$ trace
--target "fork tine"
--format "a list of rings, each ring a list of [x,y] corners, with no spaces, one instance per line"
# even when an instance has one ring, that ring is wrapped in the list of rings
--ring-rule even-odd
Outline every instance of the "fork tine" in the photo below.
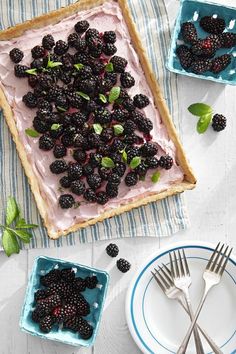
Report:
[[[206,269],[209,270],[209,269],[212,264],[212,262],[214,258],[218,251],[219,245],[220,247],[220,242],[219,242],[212,254],[207,264]]]
[[[222,266],[220,271],[220,275],[221,277],[225,269],[231,254],[233,250],[233,248],[231,248],[225,260],[225,261]]]
[[[176,273],[176,275],[179,279],[180,275],[180,274],[178,262],[175,250],[174,252],[174,258]]]
[[[163,263],[162,264],[163,268],[165,269],[169,276],[172,281],[173,285],[174,284],[170,269]]]
[[[172,286],[174,285],[173,281],[171,277],[164,269],[165,268],[163,264],[162,263],[163,267],[162,269],[159,265],[159,267],[160,271],[164,274],[163,275],[169,283],[171,287]]]
[[[225,246],[224,243],[220,250],[213,264],[214,266],[215,267],[211,266],[213,267],[209,270],[216,272],[214,273],[218,273],[218,272],[221,267],[224,260],[229,247],[229,246],[226,247],[223,253],[223,247]]]
[[[217,266],[217,264],[219,260],[222,255],[223,250],[225,245],[223,243],[222,245],[217,253],[217,254],[214,260],[213,261],[213,262],[210,268],[210,271],[215,271],[215,270]]]
[[[182,249],[182,251],[185,267],[186,271],[188,276],[190,276],[190,270],[189,269],[187,260],[184,249]]]
[[[179,248],[178,250],[178,254],[180,266],[181,275],[184,276],[185,276],[185,270],[183,264],[182,258],[180,252]]]
[[[170,251],[169,255],[171,270],[172,279],[173,278],[175,278],[175,271],[173,261],[171,252]]]
[[[155,273],[151,271],[152,274],[157,283],[162,290],[164,292],[165,292],[165,288]]]
[[[159,277],[167,290],[168,289],[170,288],[170,285],[162,275],[160,272],[161,271],[157,271],[156,269],[154,270],[158,273]],[[160,266],[159,269],[161,270]]]

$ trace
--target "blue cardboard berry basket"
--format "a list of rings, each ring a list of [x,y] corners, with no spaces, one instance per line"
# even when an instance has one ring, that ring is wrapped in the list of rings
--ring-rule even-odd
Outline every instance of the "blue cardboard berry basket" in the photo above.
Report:
[[[199,38],[204,38],[210,35],[201,28],[199,24],[199,19],[204,16],[210,16],[215,15],[224,19],[226,23],[226,28],[225,32],[231,32],[236,33],[236,8],[229,7],[211,2],[207,2],[202,0],[181,0],[179,13],[177,17],[171,40],[171,45],[168,56],[167,69],[173,72],[180,74],[202,79],[209,80],[225,84],[236,85],[236,47],[232,48],[218,50],[216,55],[219,56],[227,53],[232,55],[232,60],[229,66],[219,74],[215,74],[208,71],[208,72],[198,75],[184,70],[181,66],[178,58],[176,55],[176,50],[179,44],[183,44],[180,34],[181,24],[188,21],[193,22],[197,29]]]
[[[58,341],[67,344],[75,346],[83,346],[88,347],[94,344],[101,318],[109,281],[109,276],[107,272],[97,269],[85,266],[80,264],[44,256],[40,256],[36,258],[28,284],[26,292],[20,320],[20,329],[32,335],[47,339]],[[92,325],[94,329],[92,337],[87,340],[82,339],[79,334],[59,327],[55,327],[47,334],[40,331],[38,324],[31,320],[31,314],[32,310],[34,307],[34,293],[41,287],[40,282],[40,276],[45,274],[55,268],[63,269],[64,268],[72,267],[76,273],[76,277],[81,277],[83,278],[87,276],[96,275],[99,283],[95,289],[86,289],[83,293],[84,296],[89,303],[91,308],[91,313],[85,319]]]

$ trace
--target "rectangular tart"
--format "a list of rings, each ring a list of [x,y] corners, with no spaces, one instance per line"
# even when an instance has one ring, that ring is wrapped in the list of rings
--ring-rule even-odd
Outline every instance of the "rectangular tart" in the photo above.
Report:
[[[43,15],[0,32],[0,104],[3,110],[5,118],[15,142],[18,153],[27,176],[40,213],[50,237],[54,239],[95,223],[154,201],[194,188],[196,180],[187,160],[161,92],[151,68],[132,19],[126,0],[82,0],[77,3]],[[33,138],[26,135],[25,129],[32,127],[32,121],[36,112],[26,107],[22,100],[22,96],[31,89],[26,79],[20,79],[14,76],[14,66],[9,57],[10,50],[16,47],[22,50],[25,56],[20,64],[29,65],[31,61],[31,49],[36,45],[40,45],[43,36],[49,33],[57,40],[66,40],[69,34],[73,32],[74,25],[80,20],[87,20],[92,28],[96,28],[100,32],[115,30],[117,37],[117,55],[126,58],[128,62],[126,70],[135,78],[135,85],[129,89],[129,95],[133,96],[140,93],[144,94],[150,99],[150,104],[142,110],[143,114],[153,122],[152,141],[158,145],[158,157],[167,154],[172,157],[174,162],[171,170],[160,169],[160,177],[157,183],[152,182],[153,170],[149,170],[144,180],[140,180],[134,187],[128,187],[122,179],[117,197],[109,200],[105,205],[87,202],[81,202],[81,197],[74,196],[80,206],[77,208],[61,209],[58,202],[61,192],[58,175],[54,175],[50,172],[49,165],[55,160],[52,151],[43,151],[38,148],[38,138]],[[69,162],[72,156],[64,158]]]

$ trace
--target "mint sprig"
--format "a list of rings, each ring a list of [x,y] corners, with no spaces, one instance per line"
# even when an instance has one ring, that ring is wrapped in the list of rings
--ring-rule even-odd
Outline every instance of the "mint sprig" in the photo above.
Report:
[[[74,64],[74,66],[78,71],[84,67],[85,66],[81,63],[77,63],[79,64]]]
[[[109,100],[108,98],[109,103],[112,103],[118,99],[121,91],[121,88],[118,86],[114,86],[111,90],[109,96]]]
[[[37,69],[35,68],[31,68],[33,69],[29,69],[25,71],[26,73],[32,75],[36,75],[37,77]]]
[[[61,124],[57,123],[55,123],[51,125],[51,130],[54,131],[58,130],[61,126]]]
[[[63,65],[62,62],[55,62],[51,60],[50,59],[50,54],[48,57],[47,68],[50,69],[48,68],[53,68]]]
[[[108,157],[103,157],[102,160],[101,165],[106,168],[114,168],[115,166],[115,165],[112,159]]]
[[[159,181],[160,177],[160,173],[161,172],[158,171],[154,172],[151,178],[151,179],[153,183],[157,183]]]
[[[107,103],[107,99],[105,95],[101,94],[99,94],[99,98],[103,103]]]
[[[2,237],[2,245],[5,252],[8,257],[13,254],[18,254],[20,251],[19,240],[25,243],[29,243],[31,239],[32,235],[25,230],[38,227],[38,225],[34,224],[27,224],[25,220],[21,215],[19,206],[16,201],[14,197],[9,196],[7,201],[5,225],[0,225],[3,230]]]
[[[133,169],[134,169],[140,165],[141,161],[141,157],[137,156],[133,158],[130,163],[130,168]]]
[[[25,133],[29,136],[33,138],[39,137],[40,134],[35,130],[31,128],[27,128],[26,130],[25,128]]]
[[[90,100],[90,97],[86,94],[84,92],[78,91],[76,93],[83,98],[88,101]]]
[[[209,126],[212,120],[213,115],[213,111],[212,107],[206,104],[202,103],[194,103],[188,107],[188,111],[195,116],[199,117],[197,124],[196,129],[199,134],[201,134],[205,133]]]
[[[109,72],[107,73],[112,73],[114,71],[114,67],[112,62],[109,62],[105,67],[105,71]]]
[[[123,126],[118,124],[117,124],[113,126],[115,136],[116,135],[117,136],[122,134],[124,130]]]
[[[212,113],[208,114],[207,114],[200,117],[197,123],[197,131],[199,134],[203,134],[208,128],[211,122],[212,118]]]
[[[96,134],[100,135],[102,133],[103,129],[104,128],[100,125],[102,124],[96,123],[92,125],[94,126],[93,127]]]

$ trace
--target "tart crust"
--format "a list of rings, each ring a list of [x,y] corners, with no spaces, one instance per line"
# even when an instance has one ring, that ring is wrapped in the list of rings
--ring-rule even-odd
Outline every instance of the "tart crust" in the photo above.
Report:
[[[13,112],[7,100],[3,90],[0,87],[0,105],[3,110],[4,116],[8,125],[14,141],[21,161],[26,174],[38,208],[50,238],[56,239],[63,235],[70,233],[94,224],[98,222],[138,207],[167,197],[194,188],[196,183],[196,179],[187,159],[173,123],[168,109],[160,88],[157,82],[142,44],[129,10],[128,5],[126,0],[116,0],[120,6],[132,40],[132,43],[138,55],[149,86],[153,94],[155,102],[168,133],[176,148],[176,160],[181,167],[184,173],[184,181],[174,185],[162,192],[150,194],[145,197],[121,206],[117,208],[103,213],[99,216],[86,221],[77,223],[66,230],[55,232],[52,223],[47,216],[47,203],[42,197],[38,182],[29,163],[25,149],[19,138],[19,136],[13,116]],[[110,0],[80,0],[79,2],[37,17],[33,19],[9,28],[0,32],[0,40],[8,40],[20,36],[28,29],[39,28],[58,22],[62,19],[80,11],[86,10],[100,5]]]

